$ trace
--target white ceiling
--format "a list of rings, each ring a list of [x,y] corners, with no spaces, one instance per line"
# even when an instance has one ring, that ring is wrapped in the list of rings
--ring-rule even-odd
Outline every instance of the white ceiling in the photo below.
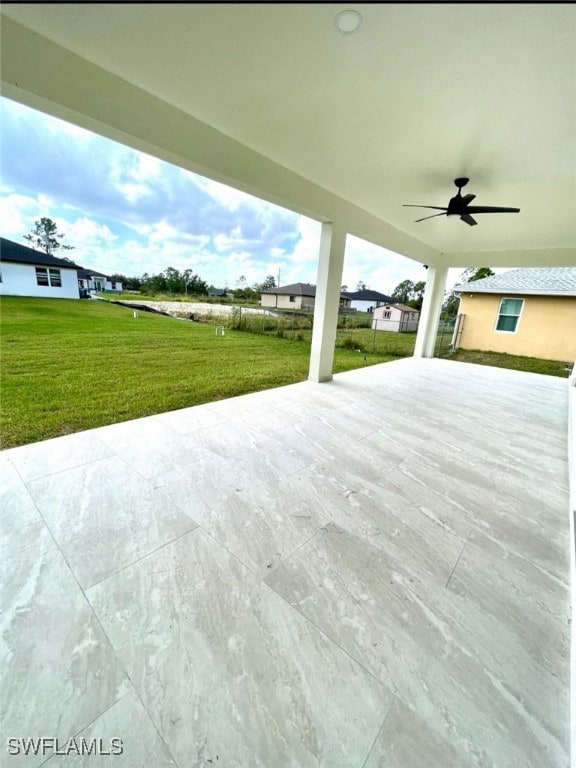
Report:
[[[134,85],[172,105],[443,253],[576,247],[576,6],[555,4],[209,4],[179,4],[6,4],[3,14]],[[479,215],[477,228],[443,217],[416,224],[412,220],[428,213],[402,207],[403,202],[445,206],[455,191],[453,178],[468,175],[471,180],[465,191],[477,194],[476,204],[521,207],[521,214]],[[337,32],[333,22],[336,12],[353,7],[364,17],[359,31],[348,36]]]

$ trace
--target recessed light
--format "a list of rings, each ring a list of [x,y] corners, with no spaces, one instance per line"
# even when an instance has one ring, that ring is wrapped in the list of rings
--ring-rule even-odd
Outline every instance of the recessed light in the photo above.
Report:
[[[360,27],[362,22],[362,18],[361,14],[353,10],[345,10],[340,12],[335,16],[334,21],[336,28],[343,34],[351,34],[357,31]]]

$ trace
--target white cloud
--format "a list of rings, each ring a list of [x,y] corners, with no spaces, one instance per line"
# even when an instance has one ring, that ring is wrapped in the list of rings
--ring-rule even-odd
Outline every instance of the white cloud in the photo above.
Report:
[[[82,217],[74,222],[71,226],[66,222],[61,219],[57,219],[56,222],[60,231],[67,229],[67,238],[72,242],[77,241],[82,242],[83,246],[94,247],[110,247],[119,238],[110,229],[107,225],[99,223],[86,217]]]
[[[218,286],[233,286],[242,273],[251,285],[271,274],[285,284],[299,281],[316,283],[321,223],[220,183],[197,175],[5,99],[1,99],[5,148],[3,170],[5,179],[0,200],[2,235],[21,242],[24,234],[32,230],[36,220],[45,215],[55,220],[67,243],[77,248],[70,255],[82,263],[105,272],[121,272],[130,276],[161,272],[169,266],[179,269],[194,268],[202,278]],[[353,289],[361,279],[372,288],[388,293],[403,279],[426,280],[426,272],[420,264],[349,235],[342,281]],[[446,283],[449,289],[457,282],[463,269],[451,269]]]
[[[213,180],[203,177],[190,174],[193,177],[195,184],[205,191],[214,200],[219,202],[231,212],[237,211],[241,204],[256,204],[269,205],[246,193]]]
[[[33,229],[35,219],[39,214],[39,207],[37,199],[27,196],[19,194],[8,194],[7,196],[0,198],[0,221],[2,221],[2,236],[17,242],[23,242],[23,236]]]
[[[148,196],[152,196],[152,190],[143,184],[130,183],[119,184],[119,189],[129,203],[135,203]]]
[[[143,179],[154,178],[160,176],[162,171],[162,161],[155,157],[142,153],[138,154],[138,167],[136,172],[135,168],[132,172],[133,177],[139,180]]]
[[[282,272],[281,284],[290,284],[296,282],[305,282],[316,283],[321,229],[321,223],[317,221],[301,215],[298,219],[298,227],[300,238],[291,253],[285,252],[283,261],[285,266]]]

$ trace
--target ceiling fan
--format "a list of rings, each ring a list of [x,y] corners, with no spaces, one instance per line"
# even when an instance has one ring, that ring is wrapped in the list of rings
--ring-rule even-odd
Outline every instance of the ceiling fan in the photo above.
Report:
[[[496,213],[515,213],[520,211],[520,208],[485,206],[471,206],[470,203],[475,199],[476,195],[470,194],[462,196],[461,189],[468,184],[469,178],[458,178],[453,181],[458,189],[458,193],[450,199],[447,207],[420,205],[405,205],[402,207],[415,207],[433,209],[442,211],[443,212],[416,220],[417,223],[438,216],[459,216],[461,220],[472,226],[478,224],[471,214]]]

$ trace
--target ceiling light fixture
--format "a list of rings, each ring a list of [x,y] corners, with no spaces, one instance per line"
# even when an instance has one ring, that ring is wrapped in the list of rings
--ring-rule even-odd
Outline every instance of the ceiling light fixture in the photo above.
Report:
[[[334,21],[336,27],[338,31],[345,35],[355,33],[360,27],[362,22],[362,18],[361,14],[353,10],[345,10],[340,12],[335,16]]]

